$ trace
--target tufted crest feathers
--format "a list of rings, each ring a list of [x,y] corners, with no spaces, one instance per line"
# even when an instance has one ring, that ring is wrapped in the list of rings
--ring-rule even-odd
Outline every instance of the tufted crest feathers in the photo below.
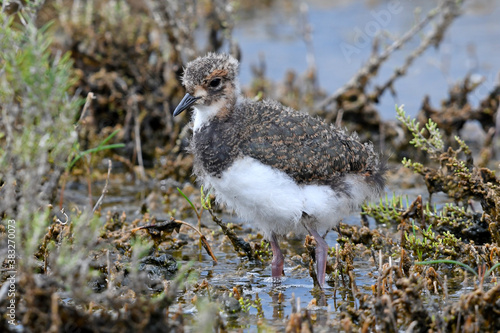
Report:
[[[189,92],[191,90],[198,85],[202,85],[203,81],[212,75],[212,77],[217,70],[217,74],[222,74],[229,80],[235,80],[239,70],[239,62],[235,58],[228,54],[220,53],[209,53],[203,57],[199,57],[187,64],[182,80],[183,84]]]

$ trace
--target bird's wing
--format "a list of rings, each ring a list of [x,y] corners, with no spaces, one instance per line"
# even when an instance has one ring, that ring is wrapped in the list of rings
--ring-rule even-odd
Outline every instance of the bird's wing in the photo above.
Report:
[[[278,105],[269,102],[260,104],[258,121],[247,126],[248,134],[248,140],[244,140],[241,147],[243,154],[253,157],[265,164],[285,172],[300,183],[321,183],[328,184],[337,179],[339,175],[349,172],[363,172],[369,169],[371,161],[374,155],[371,145],[360,143],[355,136],[349,136],[342,131],[318,119]]]

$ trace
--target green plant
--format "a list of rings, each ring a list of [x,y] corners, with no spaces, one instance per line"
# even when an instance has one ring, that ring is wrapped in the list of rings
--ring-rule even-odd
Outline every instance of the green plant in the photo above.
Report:
[[[402,196],[393,195],[390,200],[387,193],[384,198],[380,199],[379,203],[369,203],[363,206],[362,214],[364,215],[371,216],[381,223],[398,223],[401,218],[401,214],[405,211],[404,207],[409,207],[408,198],[407,196],[404,200]]]
[[[476,278],[480,278],[481,280],[480,284],[482,285],[484,281],[484,279],[488,277],[494,270],[500,267],[500,263],[497,263],[487,270],[483,269],[478,272],[468,265],[464,263],[454,260],[447,260],[441,259],[439,260],[435,260],[421,261],[415,262],[415,265],[422,265],[445,264],[450,264],[457,265],[463,267],[468,271],[472,273]]]
[[[196,216],[198,220],[198,229],[201,230],[201,220],[202,214],[204,210],[209,210],[213,207],[211,207],[211,203],[210,194],[205,194],[203,190],[203,185],[200,189],[200,199],[201,203],[200,207],[196,207],[186,194],[184,194],[182,190],[179,188],[177,188],[178,192],[183,196],[190,205],[195,213]]]
[[[268,258],[272,256],[272,252],[268,242],[262,239],[260,243],[256,243],[254,247],[254,253],[256,258],[262,261],[264,257],[265,258]]]
[[[52,55],[50,49],[52,38],[49,32],[50,23],[38,29],[35,24],[35,16],[39,2],[35,1],[28,4],[20,13],[18,17],[20,23],[16,23],[14,16],[8,16],[4,11],[0,11],[0,47],[2,54],[0,61],[0,176],[1,189],[0,215],[17,221],[16,240],[19,244],[20,268],[28,269],[35,264],[33,257],[36,245],[41,239],[44,229],[50,224],[48,205],[52,203],[55,197],[60,177],[66,166],[68,157],[77,139],[73,124],[84,100],[70,94],[71,88],[77,80],[72,68],[72,63],[69,53]]]
[[[472,197],[479,201],[488,218],[491,216],[491,221],[498,220],[500,209],[500,183],[493,172],[485,168],[478,168],[474,166],[473,159],[469,147],[459,137],[455,136],[455,141],[458,145],[458,150],[449,147],[445,150],[441,135],[435,122],[429,119],[425,129],[421,129],[418,122],[405,114],[403,106],[396,107],[398,118],[408,129],[413,137],[410,143],[428,154],[433,161],[438,163],[438,167],[425,167],[420,163],[414,162],[408,159],[403,159],[403,165],[422,175],[430,195],[439,192],[443,192],[457,202],[461,202],[465,205]],[[427,129],[427,138],[425,135]]]
[[[416,120],[406,115],[403,106],[398,106],[396,110],[400,121],[407,127],[412,136],[411,144],[428,154],[432,162],[437,162],[437,166],[429,166],[407,159],[403,159],[403,165],[422,175],[430,195],[429,201],[425,204],[421,197],[409,204],[407,199],[405,204],[402,198],[395,196],[391,199],[386,198],[378,204],[372,204],[365,207],[364,214],[372,216],[379,222],[400,224],[403,238],[400,240],[404,248],[413,252],[420,262],[425,259],[461,260],[470,264],[474,262],[467,253],[474,245],[468,244],[468,237],[477,237],[470,240],[483,242],[488,241],[488,237],[495,240],[495,222],[498,215],[499,197],[499,188],[498,181],[492,172],[486,169],[479,169],[474,166],[469,148],[459,137],[455,137],[458,148],[445,148],[439,128],[432,120],[428,120],[423,128]],[[454,203],[448,203],[438,208],[430,203],[432,194],[440,191],[446,193]],[[470,210],[468,202],[469,198],[479,199],[485,213],[476,213]],[[482,231],[481,237],[474,231],[468,234],[468,230],[483,230],[488,228],[489,235]],[[494,262],[489,265],[494,266]]]
[[[404,110],[404,105],[396,106],[397,119],[406,125],[406,126],[411,133],[413,138],[409,143],[423,150],[434,156],[438,154],[443,151],[444,144],[443,141],[442,136],[436,123],[429,119],[424,128],[420,128],[420,125],[416,119],[413,119],[409,116],[407,116]],[[425,135],[427,131],[427,138]]]
[[[246,313],[249,313],[251,308],[255,308],[257,310],[257,314],[260,318],[264,316],[262,305],[262,300],[259,296],[257,292],[254,299],[256,300],[253,300],[249,297],[247,297],[239,296],[238,300],[239,303],[242,311]],[[228,297],[238,297],[238,296],[232,294],[231,292]]]
[[[107,137],[102,141],[101,141],[97,147],[85,150],[86,151],[79,151],[78,148],[79,144],[75,143],[73,155],[70,155],[69,160],[67,167],[68,172],[75,164],[75,163],[83,157],[91,154],[106,150],[120,148],[122,148],[126,145],[122,143],[110,144],[106,144],[121,130],[119,129],[114,131]]]
[[[70,171],[75,164],[83,157],[88,156],[94,153],[98,153],[98,152],[112,149],[121,148],[125,146],[123,143],[109,144],[105,144],[111,140],[121,129],[117,129],[102,141],[101,141],[97,147],[85,150],[86,151],[79,151],[79,143],[75,142],[72,150],[68,157],[68,161],[65,170],[64,174],[62,176],[62,182],[60,194],[59,208],[62,210],[63,209],[64,189],[65,191],[66,182],[69,176]],[[108,171],[108,177],[111,170],[111,164]],[[89,178],[89,189],[91,182]]]
[[[247,313],[249,312],[251,307],[252,307],[252,300],[249,298],[244,297],[240,297],[238,300],[242,311]]]

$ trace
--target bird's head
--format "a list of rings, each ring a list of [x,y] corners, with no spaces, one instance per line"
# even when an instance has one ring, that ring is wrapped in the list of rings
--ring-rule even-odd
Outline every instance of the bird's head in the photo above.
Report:
[[[215,109],[226,110],[236,103],[240,91],[237,77],[239,65],[238,61],[230,55],[226,54],[209,53],[208,55],[196,59],[188,63],[183,76],[182,80],[187,92],[182,100],[176,108],[173,115],[175,116],[181,113],[192,105],[196,106],[198,110],[208,109],[212,110]]]

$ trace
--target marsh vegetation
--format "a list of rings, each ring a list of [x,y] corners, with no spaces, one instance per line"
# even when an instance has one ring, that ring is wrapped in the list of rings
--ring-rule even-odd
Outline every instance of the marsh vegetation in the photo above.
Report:
[[[213,196],[197,186],[192,174],[192,157],[185,151],[190,139],[189,116],[174,121],[170,114],[185,93],[179,80],[186,62],[208,51],[228,51],[237,57],[244,56],[233,33],[241,18],[253,10],[242,1],[215,0],[195,2],[146,0],[1,2],[0,24],[0,256],[2,260],[0,283],[0,330],[18,332],[171,332],[279,331],[292,332],[334,331],[357,332],[472,332],[500,330],[500,224],[500,182],[495,173],[498,166],[497,118],[500,107],[500,86],[496,82],[476,104],[470,98],[482,83],[468,75],[453,85],[438,107],[425,98],[419,110],[407,111],[401,104],[394,107],[394,120],[384,120],[377,105],[384,94],[397,94],[397,83],[426,49],[439,46],[450,27],[466,8],[461,2],[445,0],[420,16],[407,32],[391,41],[375,39],[370,57],[354,76],[337,91],[320,86],[314,60],[302,75],[290,71],[283,81],[267,77],[264,59],[252,68],[252,82],[244,87],[244,93],[251,98],[272,98],[358,132],[362,140],[370,140],[388,156],[389,173],[386,198],[363,207],[363,212],[328,232],[329,254],[327,287],[322,291],[314,284],[314,240],[290,234],[282,244],[286,259],[283,284],[273,286],[269,266],[272,256],[269,245],[259,232],[216,205]],[[411,40],[411,51],[388,77],[380,78],[381,67]],[[306,8],[298,6],[303,41],[308,53],[314,54]],[[465,140],[459,135],[473,122],[477,131]],[[260,1],[254,4],[265,11],[272,1]],[[292,1],[282,1],[287,6],[297,5]]]

